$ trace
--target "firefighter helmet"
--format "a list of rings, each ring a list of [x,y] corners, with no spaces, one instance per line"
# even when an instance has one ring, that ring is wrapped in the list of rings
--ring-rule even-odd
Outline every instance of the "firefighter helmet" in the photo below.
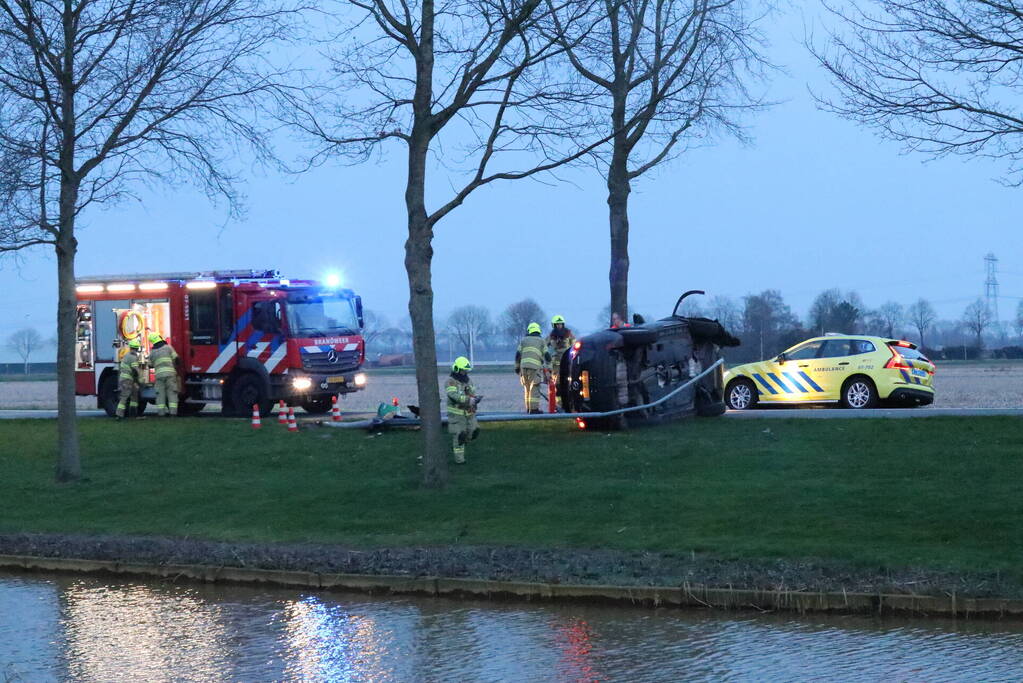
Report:
[[[565,320],[564,316],[560,315],[557,315],[553,316],[552,321],[551,319],[552,324],[565,324]]]
[[[452,370],[455,372],[463,372],[472,370],[472,365],[468,358],[461,356],[456,358],[452,366]]]
[[[532,334],[536,333],[537,334],[541,333],[541,326],[537,323],[533,322],[528,325],[527,330],[527,334]]]
[[[162,336],[158,333],[152,332],[148,335],[148,339],[151,344],[155,344],[163,340]]]
[[[128,341],[128,347],[132,349],[141,349],[141,343],[137,336]]]

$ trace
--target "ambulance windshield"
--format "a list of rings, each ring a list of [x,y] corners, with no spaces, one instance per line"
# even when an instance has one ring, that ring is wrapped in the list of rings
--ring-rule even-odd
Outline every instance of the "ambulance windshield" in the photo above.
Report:
[[[287,310],[288,324],[291,337],[302,337],[326,336],[338,334],[357,334],[359,329],[355,308],[351,299],[339,297],[299,296],[289,296]]]

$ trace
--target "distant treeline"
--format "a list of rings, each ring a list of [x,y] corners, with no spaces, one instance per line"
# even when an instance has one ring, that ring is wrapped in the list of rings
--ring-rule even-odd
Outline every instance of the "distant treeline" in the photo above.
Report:
[[[723,350],[729,363],[766,359],[805,339],[829,332],[873,335],[910,340],[921,346],[933,359],[1020,358],[1023,338],[1023,301],[1007,320],[996,322],[984,299],[971,300],[957,319],[940,319],[930,302],[925,299],[889,300],[874,306],[867,305],[857,292],[830,288],[819,293],[804,316],[794,313],[778,290],[771,289],[737,298],[722,296],[687,299],[680,312],[686,316],[716,319],[743,342],[739,347]],[[536,300],[526,299],[513,304],[496,316],[484,306],[466,305],[455,309],[447,316],[438,316],[436,335],[439,359],[461,354],[490,359],[512,355],[529,322],[540,322],[545,332],[550,329],[548,313]],[[396,357],[411,353],[411,326],[407,319],[392,326],[383,315],[367,310],[365,334],[368,360],[390,365],[411,360]],[[607,306],[594,321],[568,320],[569,326],[579,335],[607,326],[611,313]],[[661,316],[642,315],[649,321]]]
[[[54,375],[56,372],[56,362],[40,362],[38,363],[29,363],[27,367],[29,375]],[[26,366],[19,361],[14,363],[0,363],[0,375],[17,375],[25,374]]]

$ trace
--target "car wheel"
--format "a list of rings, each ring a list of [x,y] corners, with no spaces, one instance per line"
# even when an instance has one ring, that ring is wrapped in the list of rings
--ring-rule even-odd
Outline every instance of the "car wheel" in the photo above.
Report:
[[[877,391],[872,381],[865,377],[853,377],[843,385],[841,400],[843,406],[852,409],[866,409],[875,407],[878,402],[878,398]]]
[[[734,380],[730,382],[726,391],[726,400],[728,407],[734,410],[746,410],[754,408],[757,404],[758,398],[757,390],[754,384],[750,380],[742,378]]]

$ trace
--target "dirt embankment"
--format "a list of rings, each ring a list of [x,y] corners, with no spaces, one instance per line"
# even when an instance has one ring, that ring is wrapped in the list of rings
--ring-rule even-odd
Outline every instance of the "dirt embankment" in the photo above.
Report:
[[[972,597],[1023,598],[1023,585],[997,574],[960,574],[930,570],[861,568],[826,562],[775,560],[722,560],[695,555],[591,549],[540,549],[482,546],[406,547],[370,549],[355,549],[329,545],[232,543],[157,537],[131,537],[48,534],[0,534],[0,554],[56,558],[71,558],[164,565],[199,565],[311,572],[483,579],[487,580],[622,586],[668,586],[697,585],[720,588],[786,591],[945,595]]]

